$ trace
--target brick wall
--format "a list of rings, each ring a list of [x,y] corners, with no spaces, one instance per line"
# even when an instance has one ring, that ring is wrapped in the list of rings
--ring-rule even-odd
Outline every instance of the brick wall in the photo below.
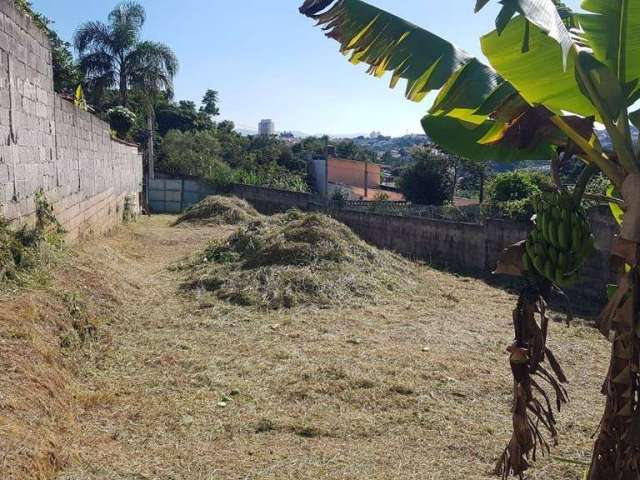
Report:
[[[29,221],[35,211],[34,194],[41,189],[53,205],[56,213],[72,238],[91,232],[103,232],[118,222],[125,197],[130,196],[136,209],[142,182],[142,161],[137,148],[111,140],[108,125],[89,113],[80,110],[54,93],[50,46],[46,34],[37,27],[29,17],[16,10],[12,0],[0,0],[0,214],[11,220]]]

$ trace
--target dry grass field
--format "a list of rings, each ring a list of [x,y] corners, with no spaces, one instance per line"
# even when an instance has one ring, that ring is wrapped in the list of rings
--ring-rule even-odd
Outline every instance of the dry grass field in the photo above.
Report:
[[[222,226],[171,227],[175,217],[146,217],[106,238],[75,246],[48,284],[5,294],[0,300],[0,369],[9,373],[0,378],[0,479],[56,479],[63,480],[374,479],[467,480],[491,478],[490,473],[510,435],[511,378],[505,349],[512,339],[510,319],[515,297],[481,281],[452,275],[417,265],[418,290],[368,302],[366,307],[298,307],[290,310],[266,311],[231,305],[210,294],[180,290],[185,274],[175,267],[214,238],[227,237],[234,229]],[[587,462],[603,403],[599,393],[609,347],[596,331],[582,325],[552,324],[551,344],[570,378],[570,405],[559,415],[560,445],[534,466],[530,479],[579,480]]]

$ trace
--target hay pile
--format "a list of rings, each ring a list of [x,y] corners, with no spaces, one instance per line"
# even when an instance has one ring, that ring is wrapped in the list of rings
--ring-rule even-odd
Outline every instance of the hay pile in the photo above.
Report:
[[[227,240],[213,242],[192,266],[193,277],[188,287],[215,292],[218,297],[235,304],[272,309],[287,308],[303,305],[329,306],[333,304],[348,305],[372,303],[388,294],[411,288],[413,275],[409,262],[394,254],[380,250],[365,243],[346,226],[322,214],[308,214],[293,211],[255,222],[242,228]]]
[[[210,196],[191,207],[182,214],[176,222],[176,224],[187,223],[202,223],[221,224],[238,225],[245,224],[260,218],[261,216],[251,205],[244,200],[234,197],[214,196]]]

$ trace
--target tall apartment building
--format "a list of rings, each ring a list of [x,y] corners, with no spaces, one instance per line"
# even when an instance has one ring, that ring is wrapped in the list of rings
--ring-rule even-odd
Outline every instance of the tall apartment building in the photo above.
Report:
[[[265,119],[260,121],[258,129],[259,133],[259,135],[266,136],[270,136],[275,135],[275,126],[273,120],[269,119]]]

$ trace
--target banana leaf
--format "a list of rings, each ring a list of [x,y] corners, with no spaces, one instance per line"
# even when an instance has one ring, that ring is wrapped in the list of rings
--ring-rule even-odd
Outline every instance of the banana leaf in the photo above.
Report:
[[[516,16],[506,27],[500,36],[495,30],[481,38],[482,49],[494,69],[513,86],[530,105],[544,105],[557,114],[570,112],[587,117],[598,116],[598,112],[589,99],[582,93],[575,77],[575,55],[569,55],[566,70],[563,61],[563,53],[557,42],[536,26],[527,27],[527,20],[522,16]],[[529,50],[523,53],[521,46],[524,33],[529,28]]]
[[[488,120],[478,125],[456,118],[448,116],[427,115],[422,121],[423,128],[431,140],[445,150],[462,157],[480,161],[496,161],[507,162],[525,160],[548,160],[552,155],[553,151],[550,142],[541,142],[528,149],[516,149],[509,145],[493,144],[484,144],[478,143],[496,126],[495,122]]]
[[[571,11],[559,2],[551,0],[501,0],[502,8],[496,20],[496,32],[501,34],[513,17],[518,14],[535,26],[541,31],[560,45],[562,53],[562,61],[565,69],[570,50],[575,45],[565,22],[572,17]],[[523,52],[528,51],[528,29],[524,29],[523,34],[523,42],[527,47],[523,48]],[[479,0],[476,6],[476,12],[483,8],[489,0]],[[565,19],[563,19],[560,12],[564,13]]]
[[[577,19],[584,32],[582,34],[588,45],[593,51],[596,58],[608,66],[617,76],[620,81],[624,84],[640,80],[640,3],[636,0],[584,0],[581,7],[587,12],[577,14]]]
[[[395,87],[400,79],[407,80],[406,97],[414,101],[422,101],[431,90],[440,90],[427,116],[422,123],[428,136],[452,153],[473,159],[486,160],[522,160],[550,159],[550,144],[546,143],[519,151],[493,144],[480,145],[476,142],[497,126],[492,114],[507,102],[531,108],[514,87],[491,68],[449,42],[396,16],[359,0],[307,0],[300,9],[302,13],[316,20],[328,37],[339,42],[341,51],[354,63],[364,62],[370,66],[369,73],[378,78],[391,71],[391,87]],[[500,118],[507,125],[511,118]]]

